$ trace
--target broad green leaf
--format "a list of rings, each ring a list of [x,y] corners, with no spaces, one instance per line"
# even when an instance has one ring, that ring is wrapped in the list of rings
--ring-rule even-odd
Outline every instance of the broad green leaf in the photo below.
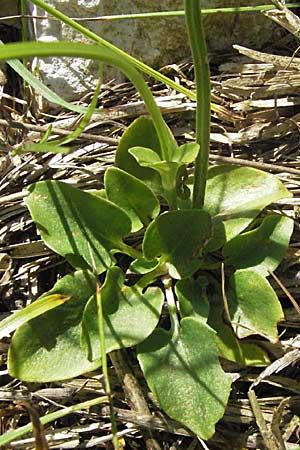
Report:
[[[206,293],[207,280],[201,278],[196,280],[192,279],[179,280],[176,284],[175,291],[179,301],[180,311],[181,317],[185,317],[190,316],[198,319],[204,323],[208,322],[207,321],[209,310],[209,305]]]
[[[168,185],[166,186],[165,178],[167,177],[167,181],[169,185],[171,179],[171,185],[176,186],[177,171],[180,169],[183,164],[181,163],[170,161],[162,161],[158,155],[152,150],[147,148],[139,147],[134,147],[129,150],[129,152],[136,159],[140,166],[153,169],[160,175],[162,183],[164,187],[168,188]]]
[[[208,324],[217,332],[216,343],[218,350],[220,356],[230,361],[246,366],[264,367],[268,365],[270,362],[267,352],[256,343],[239,340],[234,333],[230,325],[226,324],[224,321],[224,314],[223,305],[210,304],[210,309]]]
[[[134,147],[129,150],[129,153],[132,154],[140,165],[140,166],[152,169],[159,174],[161,182],[161,189],[160,193],[168,202],[172,209],[177,206],[177,200],[174,199],[181,196],[185,197],[189,195],[189,190],[183,185],[182,175],[186,169],[185,164],[171,161],[161,161],[157,153],[150,149],[139,147]]]
[[[190,191],[185,184],[186,168],[182,162],[166,161],[161,161],[156,153],[150,149],[139,147],[135,147],[129,150],[129,153],[133,155],[140,165],[140,166],[152,169],[159,174],[161,182],[161,189],[160,193],[168,202],[172,210],[177,206],[177,197],[186,199],[189,195]]]
[[[179,336],[173,335],[159,327],[148,339],[138,346],[138,358],[148,385],[164,411],[172,418],[180,422],[201,438],[208,439],[213,435],[215,428],[215,423],[223,416],[230,391],[231,377],[223,372],[218,359],[216,344],[215,333],[211,328],[192,317],[187,317],[181,320],[180,332]]]
[[[174,150],[172,161],[176,162],[180,162],[184,164],[189,164],[195,161],[196,158],[200,148],[199,144],[192,142],[194,143],[186,143],[176,148],[175,152]]]
[[[236,237],[226,244],[223,249],[223,253],[226,264],[233,265],[235,269],[250,269],[258,272],[263,276],[267,276],[276,269],[282,260],[287,250],[294,225],[293,220],[285,216],[273,215],[265,218],[259,227]]]
[[[112,257],[110,251],[121,249],[123,244],[122,237],[129,233],[131,229],[130,219],[124,211],[109,201],[84,192],[65,183],[57,181],[43,181],[30,186],[30,195],[26,198],[26,203],[45,243],[56,252],[63,256],[76,268],[89,268],[96,269],[99,274],[104,271],[112,264]]]
[[[107,353],[113,350],[133,346],[147,338],[152,332],[156,326],[159,320],[164,298],[162,291],[156,287],[149,287],[143,294],[140,288],[133,286],[123,286],[124,278],[122,271],[118,267],[113,267],[108,271],[105,283],[101,289],[101,296],[103,304],[104,329],[105,339],[105,348]],[[82,326],[82,346],[85,350],[90,360],[97,359],[100,346],[96,298],[92,297],[85,308]]]
[[[149,148],[139,146],[135,146],[135,147],[129,149],[129,152],[136,160],[142,167],[149,167],[151,168],[156,164],[161,162],[161,159],[157,152],[154,151]]]
[[[161,215],[150,224],[145,233],[143,244],[143,249],[144,255],[147,259],[151,260],[157,257],[161,257],[161,262],[165,262],[171,264],[170,273],[174,278],[186,278],[193,274],[199,267],[201,263],[202,248],[204,244],[210,236],[211,228],[211,223],[210,216],[205,211],[193,209],[195,210],[180,210],[167,212]]]
[[[8,356],[9,375],[30,382],[46,382],[71,378],[98,368],[101,364],[100,358],[91,363],[80,346],[81,324],[82,317],[85,306],[90,297],[94,295],[96,284],[96,278],[87,271],[78,271],[59,280],[54,287],[47,295],[58,295],[70,297],[70,299],[62,305],[22,325],[14,334]]]
[[[213,237],[208,246],[208,250],[214,250],[220,247],[246,229],[256,216],[269,204],[283,197],[290,197],[291,195],[278,178],[275,176],[256,169],[245,167],[219,166],[209,168],[208,175],[204,209],[209,212],[212,217],[213,225]]]
[[[219,356],[220,356],[230,361],[232,361],[245,366],[265,367],[270,364],[270,360],[266,351],[258,345],[254,343],[244,342],[239,340],[235,335],[231,327],[223,323],[222,327],[219,328],[217,334],[216,343],[218,350]]]
[[[241,338],[254,334],[258,334],[268,339],[275,344],[278,340],[277,325],[279,321],[283,319],[284,315],[279,301],[275,292],[266,279],[256,272],[248,270],[241,270],[234,273],[230,278],[230,289],[228,293],[228,300],[232,324],[234,330],[237,336]]]
[[[0,322],[0,339],[12,332],[25,323],[34,318],[44,313],[61,305],[66,301],[69,300],[69,297],[58,294],[51,294],[42,297],[25,308],[21,310],[16,312],[10,316]]]
[[[160,211],[160,205],[153,191],[144,183],[137,178],[127,173],[120,169],[112,167],[105,172],[105,186],[108,199],[126,211],[132,222],[132,231],[135,232],[148,225],[150,221],[156,217]]]
[[[151,119],[143,117],[140,117],[133,122],[126,130],[123,134],[117,148],[115,160],[116,166],[143,181],[156,192],[160,192],[160,185],[161,187],[160,177],[154,170],[147,168],[141,167],[135,159],[128,151],[133,147],[140,146],[149,148],[155,151],[160,157],[160,145],[155,128]]]

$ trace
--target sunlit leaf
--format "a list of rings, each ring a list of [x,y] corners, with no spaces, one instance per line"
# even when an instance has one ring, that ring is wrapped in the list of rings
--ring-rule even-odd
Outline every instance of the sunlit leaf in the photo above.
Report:
[[[230,289],[228,293],[228,300],[232,324],[234,330],[238,337],[241,338],[254,334],[258,334],[268,339],[274,343],[278,341],[277,323],[283,319],[284,315],[279,301],[275,292],[266,279],[256,272],[248,270],[241,270],[234,273],[230,278]]]
[[[106,352],[121,348],[133,346],[147,338],[152,332],[156,326],[159,320],[164,298],[162,291],[157,287],[149,287],[144,293],[140,287],[132,286],[123,286],[124,278],[121,269],[114,267],[108,271],[105,283],[101,289],[101,296],[103,307],[105,346]],[[97,359],[99,352],[100,345],[96,298],[92,297],[85,308],[82,325],[82,346],[85,350],[90,360]]]
[[[177,148],[176,151],[173,152],[173,156],[172,161],[187,164],[194,162],[196,158],[200,148],[199,144],[198,144],[194,142],[190,143],[186,143]]]
[[[76,377],[81,374],[95,369],[101,365],[100,359],[89,362],[86,353],[80,348],[81,323],[83,312],[86,304],[90,297],[94,295],[96,284],[96,278],[90,273],[86,271],[78,271],[59,280],[54,287],[47,295],[57,295],[71,297],[68,301],[54,309],[45,313],[21,326],[14,334],[8,356],[9,373],[18,379],[33,382],[42,382],[59,380]]]
[[[204,439],[210,438],[214,432],[215,423],[223,416],[230,390],[231,377],[223,372],[219,362],[214,331],[209,327],[193,317],[188,317],[181,320],[180,335],[174,335],[160,328],[156,330],[148,339],[138,346],[138,358],[148,385],[164,411],[172,418],[180,422],[197,435]]]
[[[129,233],[131,229],[131,222],[126,213],[114,204],[104,199],[72,187],[66,183],[55,181],[45,181],[31,185],[29,189],[31,193],[26,199],[26,203],[45,243],[53,250],[63,256],[76,268],[90,268],[100,273],[107,269],[112,262],[111,250],[117,250],[122,247],[122,237]]]
[[[208,174],[207,186],[205,200],[205,210],[211,214],[213,223],[213,237],[209,244],[208,249],[213,250],[220,247],[246,229],[256,216],[269,204],[281,198],[291,196],[290,192],[286,189],[280,180],[275,176],[253,168],[230,166],[214,166],[209,169]]]
[[[158,201],[152,190],[144,183],[137,178],[117,168],[109,168],[105,174],[105,185],[107,197],[108,199],[126,211],[132,222],[132,230],[134,233],[146,225],[160,213],[160,206]]]
[[[12,332],[25,323],[34,318],[44,313],[61,305],[66,301],[70,299],[68,298],[70,297],[59,294],[50,294],[42,297],[29,305],[25,308],[16,312],[0,322],[0,339]]]
[[[155,151],[160,156],[160,144],[152,120],[144,117],[140,117],[133,122],[126,130],[123,134],[117,148],[115,160],[116,166],[143,181],[156,192],[160,192],[160,185],[161,187],[160,176],[154,170],[140,166],[134,157],[129,153],[129,149],[138,146],[146,147]]]
[[[226,263],[233,266],[237,269],[248,269],[255,270],[263,276],[267,276],[276,269],[282,260],[287,250],[292,232],[294,224],[293,220],[284,216],[274,215],[272,216],[267,216],[263,221],[260,226],[253,230],[238,236],[233,239],[224,246],[223,251]]]
[[[248,341],[238,339],[231,326],[224,321],[224,312],[222,303],[218,305],[214,303],[210,305],[209,324],[217,332],[216,343],[218,350],[220,356],[230,361],[236,362],[241,365],[248,366],[263,367],[267,366],[270,362],[267,352],[261,347],[254,342],[246,342]]]
[[[204,244],[210,236],[211,228],[211,222],[210,217],[205,211],[193,209],[195,210],[184,210],[170,211],[161,215],[150,224],[145,233],[143,245],[143,251],[146,258],[151,260],[156,257],[160,257],[162,262],[170,263],[173,267],[170,272],[174,278],[184,278],[193,274],[200,267],[202,250]]]

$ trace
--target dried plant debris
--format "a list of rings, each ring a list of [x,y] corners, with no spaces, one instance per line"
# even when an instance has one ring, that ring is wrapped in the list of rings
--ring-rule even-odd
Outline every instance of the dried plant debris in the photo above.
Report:
[[[298,335],[300,317],[291,295],[297,305],[300,292],[300,234],[299,230],[300,184],[299,128],[300,122],[300,57],[256,52],[238,46],[236,56],[218,65],[211,55],[213,71],[212,75],[213,101],[220,108],[213,112],[211,134],[211,163],[224,163],[251,166],[276,173],[295,196],[272,205],[272,209],[295,219],[295,230],[289,251],[272,284],[280,298],[286,317],[280,324],[281,340],[280,344],[271,344],[257,337],[256,342],[268,352],[271,363],[267,368],[247,367],[223,361],[224,369],[232,373],[234,380],[232,394],[224,417],[218,424],[216,434],[206,445],[211,450],[273,447],[287,450],[299,448],[300,350]],[[83,133],[69,144],[71,152],[67,154],[16,152],[22,144],[37,143],[49,130],[49,141],[67,136],[77,127],[80,117],[73,113],[61,111],[54,114],[32,111],[27,101],[24,113],[1,100],[0,108],[0,317],[4,318],[12,311],[19,309],[48,289],[69,270],[65,261],[45,247],[36,231],[24,202],[28,186],[35,181],[50,179],[61,180],[88,190],[101,189],[105,170],[113,164],[115,148],[123,132],[134,118],[147,113],[130,82],[117,85],[109,83],[102,88],[98,103],[102,114],[95,114]],[[143,449],[147,447],[169,449],[201,449],[202,445],[190,432],[163,415],[145,385],[133,354],[127,351],[126,356],[133,377],[150,408],[150,415],[142,412],[127,399],[137,391],[128,384],[126,398],[124,394],[124,378],[121,382],[112,369],[111,376],[119,435],[124,448]],[[5,360],[9,341],[5,338],[0,345],[1,366],[0,377],[0,396],[3,432],[28,422],[28,410],[15,402],[32,402],[39,415],[104,394],[103,379],[99,373],[51,385],[27,385],[11,379],[7,374]],[[110,448],[111,433],[109,412],[106,406],[72,414],[46,427],[44,432],[50,448]],[[195,103],[161,84],[148,81],[160,107],[179,142],[194,140],[194,121]],[[194,86],[192,65],[188,62],[162,68],[162,72],[193,91]],[[9,444],[11,448],[33,448],[34,439],[26,436]],[[253,410],[253,397],[247,395],[250,388],[255,394],[257,409]],[[80,106],[86,106],[90,100],[89,95],[80,102]],[[7,85],[2,83],[4,93]]]

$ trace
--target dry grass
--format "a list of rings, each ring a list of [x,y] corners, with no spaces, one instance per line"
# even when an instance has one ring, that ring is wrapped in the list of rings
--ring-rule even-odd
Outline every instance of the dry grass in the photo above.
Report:
[[[218,425],[216,435],[206,444],[209,449],[263,449],[263,437],[269,449],[298,449],[299,445],[300,355],[298,333],[300,318],[297,300],[300,292],[300,241],[299,236],[300,174],[299,138],[300,134],[300,63],[298,59],[268,58],[262,54],[252,53],[239,49],[245,56],[228,57],[220,66],[217,57],[213,59],[213,101],[223,108],[219,114],[213,116],[211,138],[211,164],[217,162],[253,166],[275,173],[293,193],[295,197],[271,206],[273,210],[279,210],[295,219],[295,230],[288,254],[276,274],[286,291],[273,279],[271,283],[280,297],[285,313],[285,320],[280,324],[281,342],[275,346],[257,339],[269,353],[272,364],[264,370],[260,368],[242,367],[224,361],[224,368],[234,374],[232,393],[225,415]],[[33,182],[46,179],[66,180],[84,189],[102,188],[103,172],[113,163],[115,147],[122,133],[135,117],[145,113],[144,106],[129,83],[116,86],[109,84],[103,87],[99,103],[104,107],[103,116],[95,116],[86,130],[72,145],[73,152],[67,155],[31,154],[12,156],[11,151],[20,142],[37,142],[51,123],[53,137],[68,135],[76,126],[78,116],[63,112],[53,115],[34,112],[29,104],[22,113],[18,112],[24,107],[8,96],[2,100],[0,130],[0,266],[1,318],[22,307],[53,285],[57,277],[64,274],[68,269],[64,261],[44,246],[36,232],[23,201],[27,186]],[[1,426],[3,431],[19,426],[28,420],[26,409],[18,405],[18,401],[30,401],[41,416],[55,409],[103,394],[102,376],[100,372],[76,379],[49,385],[29,385],[10,378],[5,367],[8,340],[0,344],[2,363],[0,375]],[[200,449],[205,447],[178,424],[166,418],[148,393],[132,352],[124,352],[131,367],[131,375],[141,385],[154,416],[141,416],[131,408],[122,386],[112,366],[111,374],[119,431],[126,449],[144,449],[147,436],[152,433],[161,449]],[[72,415],[53,424],[45,430],[49,448],[110,448],[110,427],[108,411],[105,407]],[[194,103],[154,82],[152,89],[161,108],[178,141],[194,139]],[[193,84],[191,63],[163,67],[164,73],[192,89]],[[32,448],[34,443],[32,438],[9,444],[11,448]],[[247,392],[252,385],[256,395],[251,405]],[[294,45],[290,36],[285,42],[286,47]],[[89,103],[89,96],[80,103]]]

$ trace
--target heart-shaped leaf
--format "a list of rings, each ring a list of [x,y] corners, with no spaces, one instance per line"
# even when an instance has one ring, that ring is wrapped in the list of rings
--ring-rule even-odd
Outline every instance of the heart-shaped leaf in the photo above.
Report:
[[[135,232],[148,225],[151,220],[155,218],[159,214],[160,208],[159,202],[151,189],[144,183],[137,178],[117,168],[109,168],[105,174],[105,186],[108,199],[126,211],[132,222],[132,231]]]
[[[186,278],[193,274],[200,266],[202,250],[204,244],[210,236],[211,228],[211,222],[209,214],[202,210],[195,210],[180,210],[167,212],[161,215],[150,224],[145,233],[143,244],[143,251],[146,258],[151,260],[157,257],[161,257],[161,261],[171,264],[170,273],[174,278]]]
[[[219,166],[209,168],[208,175],[204,209],[209,212],[212,217],[213,225],[213,236],[208,245],[207,249],[211,251],[221,247],[224,243],[229,241],[246,229],[256,216],[269,204],[283,197],[290,197],[291,195],[278,178],[273,175],[267,173],[256,169],[245,167]]]
[[[287,250],[294,225],[293,220],[285,216],[273,215],[265,218],[259,227],[236,237],[226,244],[223,249],[223,253],[226,263],[233,266],[237,269],[248,269],[255,270],[263,276],[267,276],[276,269],[282,260]]]
[[[156,192],[160,193],[161,187],[160,176],[152,169],[141,167],[135,159],[129,152],[130,148],[138,146],[146,147],[155,151],[160,159],[160,145],[155,128],[151,119],[143,117],[139,117],[129,126],[123,134],[118,145],[116,153],[115,162],[116,166],[143,181]]]
[[[270,362],[267,352],[254,342],[248,342],[243,340],[239,340],[234,333],[230,325],[226,324],[224,321],[224,312],[222,299],[220,297],[220,303],[216,305],[216,302],[210,304],[209,320],[208,323],[217,333],[216,342],[218,350],[220,356],[230,361],[236,362],[241,365],[248,366],[263,367],[267,366]]]
[[[135,345],[148,337],[152,332],[156,326],[159,320],[164,298],[162,291],[156,287],[149,287],[144,293],[139,287],[133,286],[123,286],[124,278],[122,271],[116,267],[112,267],[107,273],[106,281],[101,290],[101,298],[103,306],[105,345],[106,352]],[[82,324],[82,346],[87,353],[90,360],[98,359],[100,344],[99,333],[96,298],[94,296],[88,303],[85,309]]]
[[[228,294],[228,300],[232,324],[234,330],[238,337],[241,338],[254,334],[258,334],[268,339],[275,344],[278,340],[277,325],[279,321],[283,319],[284,315],[279,301],[275,292],[266,279],[256,272],[248,270],[241,270],[235,272],[230,278],[230,290]]]
[[[8,365],[11,376],[30,382],[46,382],[71,378],[98,368],[102,364],[99,358],[92,362],[88,360],[86,353],[80,346],[81,324],[82,317],[85,306],[90,297],[94,295],[96,286],[96,280],[93,274],[86,271],[78,271],[71,275],[68,275],[58,281],[54,287],[47,295],[54,294],[70,297],[70,299],[62,305],[22,325],[14,334],[8,356]]]
[[[172,418],[180,422],[201,438],[208,439],[213,435],[216,422],[223,416],[230,390],[231,382],[231,377],[223,372],[218,359],[215,336],[215,332],[211,328],[192,317],[183,318],[180,325],[180,336],[173,335],[162,329],[157,329],[148,339],[138,346],[138,358],[147,382],[151,390],[165,412]]]
[[[127,214],[120,208],[107,200],[85,192],[59,181],[43,181],[30,186],[30,195],[26,198],[26,203],[45,243],[56,252],[64,257],[76,268],[89,268],[96,269],[99,274],[105,271],[112,263],[112,257],[109,251],[123,249],[122,238],[131,231],[131,222]]]

